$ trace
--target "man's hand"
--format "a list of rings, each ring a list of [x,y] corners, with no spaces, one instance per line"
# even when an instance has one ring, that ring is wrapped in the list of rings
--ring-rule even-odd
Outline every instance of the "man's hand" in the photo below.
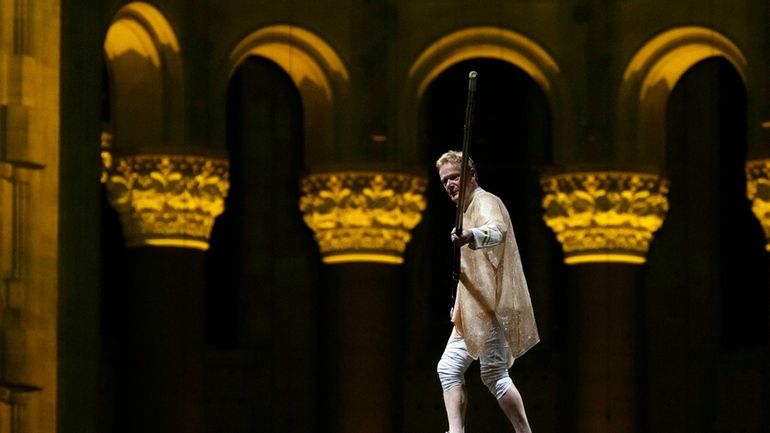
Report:
[[[451,234],[451,240],[454,245],[459,247],[467,244],[472,241],[473,235],[471,230],[463,229],[460,235],[457,235],[455,229],[452,229]]]

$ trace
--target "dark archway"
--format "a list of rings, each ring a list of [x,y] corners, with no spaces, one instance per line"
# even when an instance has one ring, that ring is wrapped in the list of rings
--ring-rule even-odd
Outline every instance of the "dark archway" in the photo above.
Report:
[[[318,303],[321,295],[319,276],[320,259],[310,231],[304,223],[298,207],[300,175],[304,164],[302,106],[299,94],[289,76],[276,64],[263,58],[249,57],[241,64],[231,79],[227,94],[227,147],[230,163],[230,190],[226,199],[224,213],[216,219],[209,249],[206,255],[207,317],[207,338],[210,354],[206,372],[207,376],[209,427],[214,431],[247,431],[255,428],[258,419],[263,430],[275,432],[314,432],[317,418],[317,364],[319,353]]]
[[[669,98],[666,121],[666,175],[670,181],[670,209],[665,222],[651,246],[646,291],[647,374],[646,397],[649,424],[646,429],[665,432],[688,430],[709,430],[721,420],[731,429],[739,429],[740,417],[728,420],[730,410],[713,411],[715,404],[745,397],[737,395],[724,399],[728,389],[720,389],[720,383],[734,382],[726,376],[731,371],[720,366],[733,354],[760,344],[767,344],[768,287],[770,282],[761,227],[753,216],[745,193],[746,183],[744,168],[747,150],[747,99],[745,86],[732,65],[724,59],[714,58],[698,63],[682,76]]]

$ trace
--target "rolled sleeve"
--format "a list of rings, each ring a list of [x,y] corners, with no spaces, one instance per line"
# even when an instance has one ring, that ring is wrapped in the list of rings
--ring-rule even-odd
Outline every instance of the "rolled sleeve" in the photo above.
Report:
[[[480,227],[469,229],[472,232],[473,238],[469,246],[473,249],[477,249],[491,247],[502,243],[503,239],[503,233],[493,224],[488,224]]]

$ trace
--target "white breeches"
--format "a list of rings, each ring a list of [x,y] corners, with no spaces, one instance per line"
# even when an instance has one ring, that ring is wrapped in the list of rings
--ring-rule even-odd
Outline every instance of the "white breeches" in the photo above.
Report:
[[[485,345],[483,353],[479,356],[480,364],[480,373],[482,381],[496,398],[500,399],[513,384],[508,372],[507,358],[508,346],[504,338],[500,336],[498,330],[494,329],[491,333]],[[462,336],[453,328],[445,350],[437,366],[437,370],[444,393],[454,387],[464,385],[464,374],[474,359],[468,354],[466,345]]]

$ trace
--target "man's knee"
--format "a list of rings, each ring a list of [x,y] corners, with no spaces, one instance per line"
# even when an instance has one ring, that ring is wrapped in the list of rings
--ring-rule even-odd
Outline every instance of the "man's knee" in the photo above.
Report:
[[[502,397],[512,385],[512,381],[505,368],[498,368],[488,369],[482,368],[481,376],[482,381],[491,393],[498,399]]]
[[[443,356],[438,363],[437,368],[437,372],[444,392],[445,392],[457,386],[462,386],[464,383],[464,371],[459,363],[446,356]]]

